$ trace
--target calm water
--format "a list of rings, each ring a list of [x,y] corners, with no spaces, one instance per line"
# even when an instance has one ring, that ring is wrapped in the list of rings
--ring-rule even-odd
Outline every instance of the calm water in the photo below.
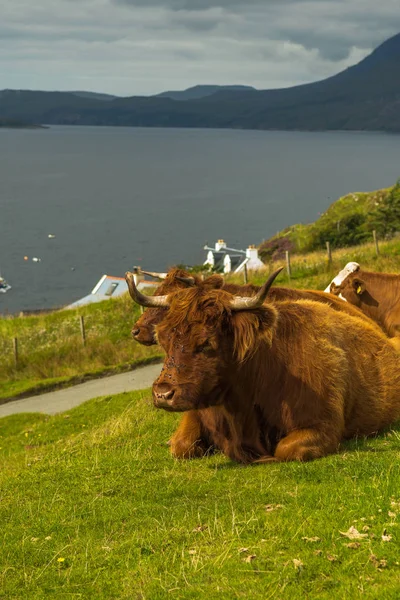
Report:
[[[137,264],[149,270],[163,270],[176,263],[197,264],[204,260],[203,245],[222,237],[233,247],[244,248],[251,243],[258,243],[286,225],[315,220],[334,199],[350,191],[369,190],[392,184],[400,174],[400,136],[363,133],[321,133],[68,127],[53,127],[47,130],[0,130],[0,271],[12,286],[12,291],[0,295],[0,312],[59,306],[75,300],[89,293],[102,274],[123,275],[126,270]],[[32,262],[31,257],[41,257],[41,263]]]

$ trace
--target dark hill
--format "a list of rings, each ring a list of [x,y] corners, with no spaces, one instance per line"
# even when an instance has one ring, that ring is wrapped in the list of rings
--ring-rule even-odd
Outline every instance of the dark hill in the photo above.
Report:
[[[168,98],[181,101],[185,100],[198,99],[209,96],[221,91],[245,91],[254,90],[253,86],[237,85],[230,85],[226,86],[218,85],[198,85],[182,91],[167,91],[156,95],[155,97],[164,98]]]
[[[165,127],[204,127],[297,130],[379,130],[400,132],[400,33],[385,42],[360,63],[332,77],[318,82],[289,88],[258,91],[222,90],[205,97],[179,102],[165,96],[118,98],[105,102],[92,97],[83,98],[71,93],[22,92],[8,91],[0,92],[0,118],[13,118],[33,122],[66,124]]]

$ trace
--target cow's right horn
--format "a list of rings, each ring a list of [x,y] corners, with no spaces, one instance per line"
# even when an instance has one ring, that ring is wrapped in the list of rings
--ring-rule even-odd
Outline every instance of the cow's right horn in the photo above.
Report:
[[[147,271],[141,269],[140,272],[144,274],[157,279],[161,281],[165,280],[167,275],[166,273],[151,272]]]
[[[235,296],[231,303],[231,309],[234,311],[251,310],[260,307],[264,302],[268,294],[270,288],[275,279],[283,269],[283,267],[281,267],[271,275],[265,284],[261,288],[258,293],[254,296],[249,297],[245,297]]]
[[[134,274],[130,272],[126,272],[125,277],[131,297],[135,302],[142,306],[149,307],[169,307],[167,296],[148,296],[141,293],[136,287],[134,278]]]

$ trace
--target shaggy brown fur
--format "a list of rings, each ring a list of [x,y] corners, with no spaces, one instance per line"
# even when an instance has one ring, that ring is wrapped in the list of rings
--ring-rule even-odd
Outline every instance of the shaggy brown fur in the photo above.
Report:
[[[349,274],[339,287],[332,282],[331,287],[332,293],[336,295],[340,294],[350,303],[355,306],[371,319],[377,322],[387,334],[390,337],[397,337],[400,344],[400,275],[370,272],[359,269],[356,272]]]
[[[321,291],[309,290],[299,290],[277,287],[270,289],[270,300],[309,299],[325,303],[331,306],[333,309],[364,318],[363,313],[357,309],[332,295]],[[165,317],[167,308],[147,308],[132,328],[132,334],[135,340],[144,345],[151,345],[156,344],[155,332],[155,328],[162,320]],[[212,275],[203,282],[198,276],[194,277],[195,285],[202,285],[210,288],[219,289],[221,288],[233,294],[238,294],[242,296],[252,296],[259,291],[259,287],[251,284],[239,286],[235,284],[225,283],[223,277],[219,275]],[[186,289],[188,285],[178,280],[178,277],[191,277],[192,275],[181,269],[174,268],[169,271],[167,277],[155,291],[155,295],[166,295],[181,289]]]
[[[215,443],[228,457],[243,463],[277,460],[310,460],[336,451],[342,439],[374,433],[400,418],[400,371],[399,357],[384,335],[375,327],[360,318],[338,313],[322,303],[305,300],[274,302],[252,311],[232,312],[230,307],[231,295],[223,290],[210,290],[201,286],[173,293],[170,297],[171,306],[157,329],[158,339],[167,354],[161,374],[152,387],[155,406],[171,411],[196,411],[196,420],[186,419],[174,436],[170,450],[176,456],[201,456],[207,442]]]

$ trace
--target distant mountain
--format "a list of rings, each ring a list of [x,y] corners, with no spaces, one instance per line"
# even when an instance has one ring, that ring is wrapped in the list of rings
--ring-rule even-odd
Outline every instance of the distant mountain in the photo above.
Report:
[[[59,92],[36,92],[5,90],[0,93],[0,119],[17,119],[32,123],[158,127],[184,127],[297,130],[377,130],[400,132],[400,33],[385,42],[358,64],[330,78],[317,82],[289,88],[258,91],[254,89],[223,89],[202,97],[178,101],[164,95],[148,97],[115,98],[106,102],[92,96],[82,97],[75,93]]]
[[[85,98],[89,98],[101,100],[105,101],[109,101],[114,99],[118,97],[117,96],[108,94],[92,92],[80,91],[72,91],[74,92],[69,92],[77,96]]]
[[[229,85],[225,86],[221,85],[198,85],[182,91],[167,91],[156,95],[155,97],[164,98],[168,98],[181,101],[185,100],[198,99],[209,96],[221,91],[244,91],[255,90],[255,88],[251,86],[239,85]]]

